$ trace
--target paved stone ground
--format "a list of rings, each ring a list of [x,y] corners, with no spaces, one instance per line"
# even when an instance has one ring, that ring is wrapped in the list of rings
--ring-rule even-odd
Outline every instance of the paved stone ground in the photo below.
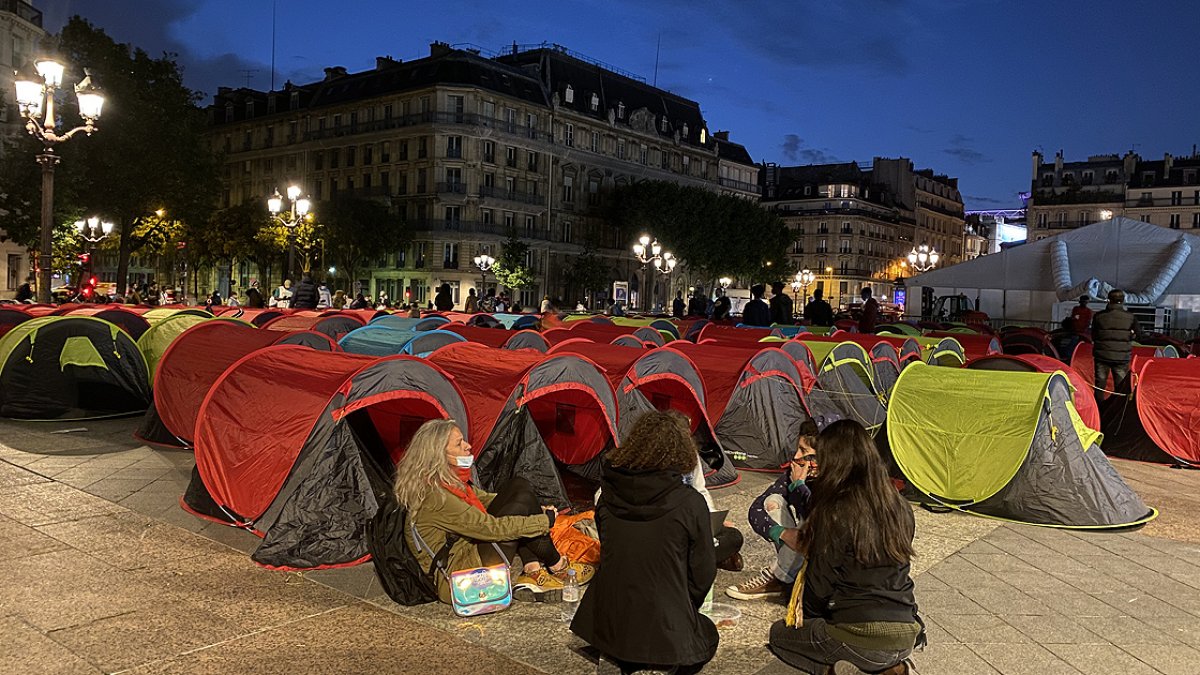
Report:
[[[38,424],[0,422],[0,554],[9,572],[0,584],[0,673],[189,672],[591,673],[595,666],[584,644],[568,632],[555,607],[517,604],[505,614],[459,621],[442,606],[400,608],[384,596],[370,566],[302,574],[257,569],[246,556],[258,543],[250,534],[197,519],[179,509],[177,501],[191,474],[192,453],[148,448],[131,438],[134,419]],[[918,509],[915,575],[920,606],[928,620],[931,646],[913,658],[922,675],[988,673],[1197,673],[1200,669],[1200,527],[1200,473],[1118,461],[1117,466],[1147,500],[1164,511],[1160,520],[1137,533],[1076,533],[1008,524],[957,514],[934,515]],[[707,673],[794,673],[763,648],[768,625],[783,615],[782,603],[735,603],[744,615],[738,626],[722,631],[722,646]],[[737,517],[771,478],[745,473],[740,485],[714,492],[717,502]],[[771,548],[755,539],[746,548],[749,572],[769,560]],[[746,576],[720,572],[720,589]]]

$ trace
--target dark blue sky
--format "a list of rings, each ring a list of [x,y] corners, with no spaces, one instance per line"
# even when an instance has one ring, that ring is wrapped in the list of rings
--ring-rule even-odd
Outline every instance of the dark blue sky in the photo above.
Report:
[[[1029,187],[1031,150],[1040,148],[1049,157],[1063,147],[1069,160],[1133,149],[1145,157],[1190,153],[1200,137],[1200,81],[1196,69],[1200,2],[1189,0],[1124,1],[926,0],[612,0],[540,2],[456,2],[278,0],[277,82],[318,80],[325,66],[342,65],[353,71],[372,67],[377,54],[412,60],[428,54],[428,42],[473,43],[495,51],[509,43],[554,42],[654,80],[656,43],[661,39],[657,84],[700,102],[711,130],[729,129],[757,161],[804,164],[900,155],[957,178],[969,209],[1018,206],[1017,193]],[[217,85],[244,86],[243,69],[255,69],[250,86],[267,89],[270,79],[272,0],[34,0],[54,32],[72,12],[83,14],[119,40],[181,55],[189,85],[211,96]]]

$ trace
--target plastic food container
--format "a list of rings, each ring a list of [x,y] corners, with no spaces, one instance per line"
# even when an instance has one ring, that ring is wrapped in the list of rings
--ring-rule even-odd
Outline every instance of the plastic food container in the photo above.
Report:
[[[701,613],[709,617],[714,623],[718,629],[724,629],[736,626],[741,616],[741,611],[733,605],[725,603],[712,603],[711,607],[706,609],[702,609]]]

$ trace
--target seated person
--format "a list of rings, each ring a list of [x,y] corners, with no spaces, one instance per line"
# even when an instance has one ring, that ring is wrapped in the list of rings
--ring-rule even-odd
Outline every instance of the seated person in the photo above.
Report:
[[[752,529],[760,536],[773,543],[777,551],[774,563],[740,585],[727,587],[726,596],[743,600],[771,599],[790,589],[803,563],[803,558],[787,542],[795,542],[799,532],[799,527],[806,519],[812,494],[806,482],[817,475],[817,457],[813,447],[818,431],[815,423],[808,421],[802,427],[797,449],[787,471],[751,504],[748,515]]]
[[[821,486],[814,495],[808,517],[795,540],[787,543],[808,558],[799,583],[803,584],[788,611],[788,619],[775,622],[770,629],[769,647],[780,659],[806,673],[821,675],[834,672],[835,665],[846,661],[864,672],[897,675],[909,673],[906,659],[917,645],[923,643],[923,632],[914,597],[910,569],[915,524],[911,508],[893,487],[872,438],[863,426],[849,419],[830,424],[819,436],[817,444],[822,470]]]
[[[460,537],[450,548],[446,571],[472,569],[502,562],[492,543],[497,542],[510,561],[519,554],[524,570],[513,582],[513,598],[525,601],[558,602],[569,569],[574,568],[580,584],[588,583],[596,571],[590,566],[571,562],[557,551],[549,535],[557,511],[552,507],[539,505],[529,482],[519,477],[508,480],[495,495],[484,491],[471,484],[472,454],[456,423],[448,420],[430,420],[419,428],[397,466],[394,491],[398,501],[408,512],[417,532],[431,551],[440,551],[450,534]],[[450,603],[449,581],[444,575],[434,574],[440,601]],[[411,549],[423,568],[428,569],[432,562],[428,551],[409,540]]]
[[[601,542],[600,568],[588,592],[583,597],[570,630],[599,650],[610,671],[627,673],[651,668],[681,674],[698,672],[714,655],[720,640],[714,623],[699,611],[715,579],[716,567],[709,512],[703,498],[681,480],[698,463],[698,451],[684,416],[656,411],[645,414],[636,421],[625,443],[609,452],[602,465],[602,492],[595,514]]]

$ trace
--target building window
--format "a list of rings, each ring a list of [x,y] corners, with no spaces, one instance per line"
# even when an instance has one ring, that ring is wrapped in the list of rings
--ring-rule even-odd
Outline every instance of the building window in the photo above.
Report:
[[[346,167],[354,167],[356,160],[356,147],[352,146],[346,147]]]
[[[1200,229],[1200,212],[1196,212],[1198,213],[1193,213],[1192,224],[1192,229]]]
[[[526,215],[524,220],[525,236],[531,238],[536,237],[536,230],[535,217],[531,215]]]
[[[492,209],[481,209],[481,220],[483,224],[488,225],[494,224],[494,213]]]
[[[1094,171],[1084,171],[1082,174],[1081,185],[1090,185],[1093,183],[1094,175]]]
[[[618,102],[617,109],[617,118],[623,120],[625,115],[625,107],[623,102]]]
[[[445,243],[444,248],[443,269],[458,269],[458,243]],[[448,207],[448,209],[454,207]]]
[[[1118,182],[1118,172],[1114,169],[1108,169],[1105,174],[1105,182],[1110,184]]]
[[[408,175],[406,171],[402,171],[398,173],[397,188],[397,195],[406,195],[408,190]]]
[[[459,168],[446,168],[446,179],[448,191],[454,193],[460,193],[465,192],[462,179],[462,170]]]
[[[640,146],[639,155],[639,162],[644,165],[648,165],[648,147],[643,145],[644,146]]]
[[[321,151],[314,151],[313,158],[314,170],[320,171],[324,169],[324,153]]]
[[[569,176],[563,176],[563,201],[567,203],[571,203],[574,201],[573,186],[573,177]]]
[[[562,242],[569,243],[572,241],[572,224],[570,220],[562,222]]]
[[[409,144],[407,140],[399,140],[398,143],[398,159],[401,161],[407,161],[409,158]]]
[[[563,143],[568,147],[573,147],[574,126],[570,123],[566,123],[564,126]],[[570,91],[569,87],[567,91]]]
[[[514,227],[515,227],[515,217],[514,213],[509,211],[505,211],[503,215],[503,222],[506,232]]]
[[[380,162],[387,163],[391,161],[390,156],[390,142],[386,141],[381,144],[380,157]]]
[[[527,169],[534,172],[538,171],[539,159],[539,153],[532,151],[527,151]]]
[[[418,139],[418,151],[417,155],[419,159],[423,158],[427,158],[428,154],[428,137],[423,136]]]
[[[1182,205],[1182,191],[1172,191],[1170,204],[1173,206],[1178,206]]]
[[[618,139],[617,148],[617,155],[619,159],[625,159],[626,153],[626,144],[624,139]]]
[[[461,208],[457,206],[446,206],[444,209],[444,220],[446,229],[452,230],[456,230],[460,229],[461,221]]]
[[[591,134],[591,151],[596,153],[600,152],[600,133],[592,131]]]
[[[416,177],[416,194],[425,194],[427,187],[427,174],[426,169],[422,168],[417,170]]]
[[[851,253],[851,243],[849,239],[840,239],[839,253]]]
[[[597,94],[593,93],[590,100],[590,108],[592,112],[598,111],[599,105],[599,98]]]
[[[426,263],[426,251],[427,243],[423,242],[418,242],[413,245],[414,257],[414,268],[424,268]],[[416,282],[414,282],[414,287],[416,286]]]
[[[483,161],[487,163],[495,163],[495,144],[491,141],[485,141],[483,145]]]
[[[462,158],[462,136],[447,136],[447,147],[446,154],[447,158],[458,159]]]
[[[526,121],[527,134],[529,138],[537,138],[537,133],[538,119],[536,115],[532,114],[527,114]]]
[[[566,103],[574,103],[574,90],[572,86],[568,84],[565,90],[564,99]]]
[[[362,152],[362,163],[364,166],[372,164],[373,160],[373,146],[369,145],[363,145]]]
[[[1180,214],[1170,214],[1169,227],[1172,229],[1180,229]]]
[[[594,206],[599,204],[599,180],[591,179],[588,183],[588,204]]]
[[[462,123],[464,120],[464,97],[460,95],[450,95],[448,98],[448,108],[452,116],[452,120],[457,123]]]
[[[334,149],[330,151],[329,158],[329,167],[332,169],[337,169],[340,165],[341,149]]]
[[[506,146],[506,166],[514,168],[517,166],[517,149],[512,146]]]
[[[495,117],[495,103],[490,101],[484,101],[480,104],[481,115],[485,118],[482,123],[485,125],[490,125]]]
[[[390,172],[384,171],[380,173],[380,187],[384,194],[390,194]]]
[[[1153,185],[1156,176],[1155,172],[1143,172],[1143,183],[1146,185]]]

